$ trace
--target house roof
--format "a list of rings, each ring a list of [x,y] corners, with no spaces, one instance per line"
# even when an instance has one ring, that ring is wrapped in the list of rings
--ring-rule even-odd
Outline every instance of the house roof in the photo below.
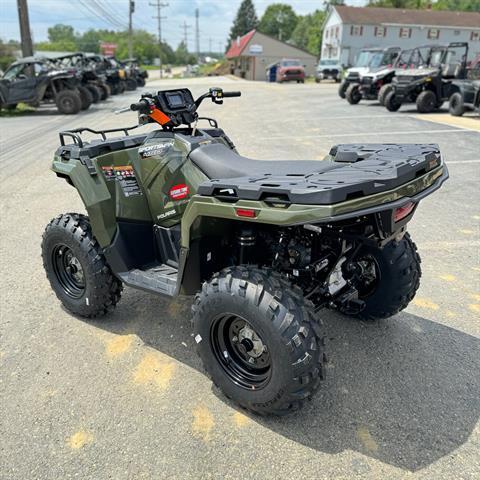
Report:
[[[426,10],[402,9],[371,7],[354,7],[342,5],[333,6],[345,24],[388,24],[411,25],[442,26],[459,27],[476,28],[480,29],[480,12],[464,12],[448,11]]]
[[[240,56],[242,52],[248,43],[252,38],[257,30],[253,29],[238,39],[234,40],[226,54],[226,58],[234,58]]]

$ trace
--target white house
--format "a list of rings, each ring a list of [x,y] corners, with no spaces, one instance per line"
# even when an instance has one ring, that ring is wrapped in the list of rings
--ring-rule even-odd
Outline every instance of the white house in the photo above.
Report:
[[[469,60],[480,54],[480,12],[464,12],[398,9],[366,7],[353,7],[342,5],[330,6],[324,25],[321,59],[338,59],[342,65],[352,65],[357,55],[362,48],[396,46],[405,49],[428,44],[447,44],[451,42],[469,42]]]

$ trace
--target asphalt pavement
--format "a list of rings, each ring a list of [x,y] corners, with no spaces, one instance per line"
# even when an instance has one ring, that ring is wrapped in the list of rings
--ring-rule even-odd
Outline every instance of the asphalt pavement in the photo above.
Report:
[[[421,203],[409,228],[422,258],[423,279],[416,299],[405,311],[388,320],[371,323],[358,322],[330,311],[323,312],[328,350],[327,378],[317,396],[300,412],[285,418],[261,418],[241,412],[210,384],[196,355],[190,327],[190,299],[168,301],[127,287],[115,312],[102,320],[86,321],[63,310],[46,281],[40,257],[41,234],[48,221],[61,212],[85,212],[77,192],[49,170],[61,129],[85,126],[96,128],[132,125],[137,121],[133,112],[114,116],[113,111],[138,99],[139,91],[115,97],[76,116],[62,116],[48,109],[17,116],[0,116],[0,383],[0,478],[8,480],[43,479],[248,479],[480,479],[480,150],[480,120],[477,116],[458,121],[444,112],[421,117],[408,105],[393,114],[371,101],[351,106],[337,97],[335,84],[276,85],[223,78],[153,81],[144,90],[190,86],[195,96],[216,85],[243,92],[242,98],[225,99],[224,105],[202,104],[202,115],[216,117],[243,155],[266,160],[321,159],[336,143],[439,143],[452,176],[444,187]]]

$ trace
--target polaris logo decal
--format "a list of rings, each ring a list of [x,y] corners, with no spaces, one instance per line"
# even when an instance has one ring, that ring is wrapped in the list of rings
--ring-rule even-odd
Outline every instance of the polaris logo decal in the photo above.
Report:
[[[180,200],[186,198],[189,194],[189,187],[185,184],[179,184],[172,187],[169,192],[170,198],[173,200]]]

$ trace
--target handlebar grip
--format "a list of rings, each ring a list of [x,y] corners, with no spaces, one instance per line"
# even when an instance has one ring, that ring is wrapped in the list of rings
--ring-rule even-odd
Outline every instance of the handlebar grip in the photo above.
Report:
[[[138,102],[130,104],[130,110],[135,111],[139,111],[145,113],[148,108],[149,110],[149,105],[147,101],[143,99]]]
[[[239,91],[232,91],[230,92],[223,92],[223,96],[224,98],[233,97],[239,97],[241,96],[241,92]]]

